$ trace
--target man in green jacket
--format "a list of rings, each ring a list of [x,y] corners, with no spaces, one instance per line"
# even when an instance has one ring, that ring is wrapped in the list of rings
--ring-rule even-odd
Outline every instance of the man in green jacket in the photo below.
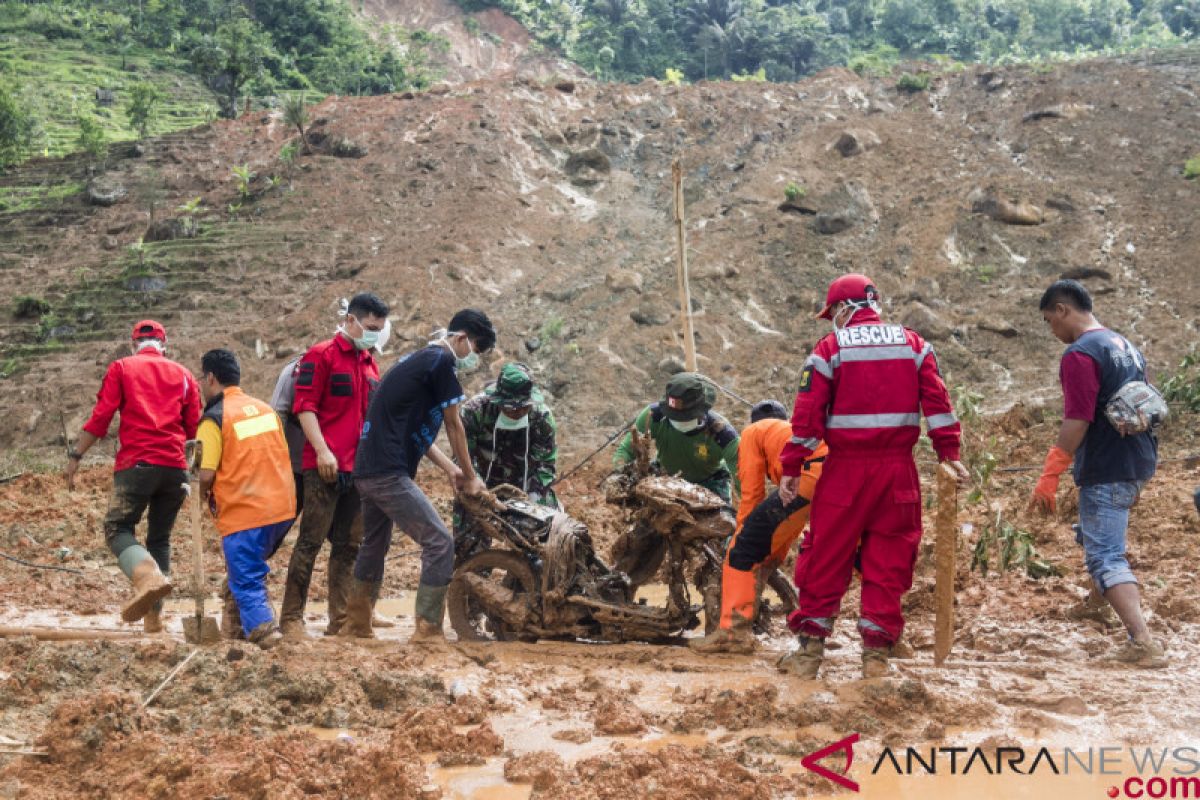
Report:
[[[677,373],[668,381],[664,399],[648,406],[637,417],[633,427],[641,434],[649,434],[655,443],[657,463],[665,473],[678,476],[717,493],[727,504],[732,502],[733,476],[737,475],[738,433],[725,418],[711,410],[715,400],[715,388],[696,373]],[[614,455],[614,465],[620,467],[635,459],[631,434],[626,434]]]

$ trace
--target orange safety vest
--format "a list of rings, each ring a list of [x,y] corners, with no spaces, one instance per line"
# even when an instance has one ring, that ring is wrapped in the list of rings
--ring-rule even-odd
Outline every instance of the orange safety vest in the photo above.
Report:
[[[279,418],[270,405],[247,395],[238,387],[226,387],[220,401],[211,405],[204,413],[204,417],[218,423],[222,436],[222,456],[215,475],[213,491],[218,511],[216,527],[223,536],[292,519],[296,516],[295,482],[291,469],[289,453]]]

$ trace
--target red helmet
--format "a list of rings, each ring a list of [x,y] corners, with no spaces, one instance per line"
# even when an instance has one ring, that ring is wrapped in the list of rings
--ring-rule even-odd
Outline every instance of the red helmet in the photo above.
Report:
[[[816,317],[820,319],[832,319],[832,309],[837,303],[847,301],[873,301],[878,299],[878,292],[871,279],[863,274],[855,273],[850,273],[837,278],[830,284],[823,310]]]
[[[165,343],[167,339],[165,329],[161,324],[153,320],[144,320],[134,324],[131,336],[134,342],[146,339],[155,339]]]

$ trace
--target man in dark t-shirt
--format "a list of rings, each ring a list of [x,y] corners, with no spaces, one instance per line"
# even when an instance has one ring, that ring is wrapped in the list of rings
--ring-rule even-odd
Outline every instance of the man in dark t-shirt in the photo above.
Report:
[[[1167,665],[1164,651],[1152,638],[1141,609],[1138,584],[1125,555],[1129,513],[1145,483],[1154,475],[1157,459],[1157,443],[1152,432],[1125,434],[1115,428],[1106,417],[1105,407],[1121,387],[1132,381],[1146,381],[1145,362],[1141,353],[1124,337],[1102,326],[1092,313],[1092,298],[1078,281],[1060,280],[1046,289],[1039,307],[1054,336],[1069,346],[1061,360],[1060,375],[1064,398],[1064,417],[1055,446],[1049,451],[1042,476],[1035,487],[1030,505],[1050,514],[1055,510],[1059,477],[1074,461],[1073,476],[1079,488],[1079,522],[1075,527],[1077,542],[1083,546],[1086,564],[1096,590],[1112,607],[1128,630],[1129,640],[1116,656],[1117,661],[1139,667],[1159,668]]]
[[[466,398],[455,371],[475,369],[480,355],[495,346],[495,330],[483,312],[469,308],[455,314],[445,331],[426,347],[404,357],[385,373],[370,403],[356,455],[354,472],[355,484],[362,499],[363,541],[355,565],[344,636],[372,638],[371,611],[381,587],[394,524],[422,547],[422,566],[415,604],[416,629],[412,641],[441,639],[447,587],[453,572],[454,548],[452,535],[414,480],[421,458],[426,454],[452,480],[455,490],[472,496],[486,489],[472,468],[459,406]],[[434,442],[444,421],[457,466]]]

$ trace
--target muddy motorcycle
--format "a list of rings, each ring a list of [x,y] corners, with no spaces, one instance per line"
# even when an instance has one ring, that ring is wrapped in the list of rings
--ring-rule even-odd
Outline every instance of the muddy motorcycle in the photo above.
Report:
[[[461,522],[456,533],[456,568],[447,595],[447,612],[452,626],[461,640],[533,640],[539,638],[575,638],[619,642],[635,640],[657,642],[673,640],[699,625],[701,605],[691,603],[684,571],[690,562],[707,564],[708,590],[719,592],[720,560],[709,542],[718,542],[732,533],[733,519],[723,511],[715,494],[697,501],[691,484],[676,487],[674,478],[655,478],[630,490],[645,503],[666,503],[670,509],[660,522],[670,515],[665,553],[668,591],[665,606],[634,601],[636,586],[625,572],[608,567],[596,554],[587,527],[567,515],[529,502],[516,487],[502,487],[474,498],[459,497]],[[668,499],[675,493],[684,489],[684,499]]]

